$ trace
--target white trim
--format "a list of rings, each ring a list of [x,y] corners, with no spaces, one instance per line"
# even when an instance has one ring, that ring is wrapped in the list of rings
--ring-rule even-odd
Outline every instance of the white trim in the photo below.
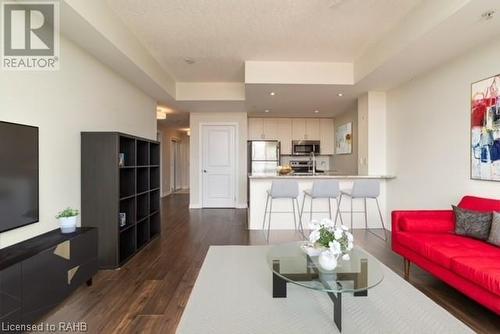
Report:
[[[234,208],[236,208],[239,201],[239,174],[238,176],[239,166],[240,153],[239,142],[239,122],[199,122],[199,141],[198,145],[199,149],[198,156],[199,161],[198,168],[199,166],[198,175],[199,176],[198,183],[199,187],[198,191],[200,204],[199,205],[200,208],[203,208],[203,171],[202,173],[203,165],[203,126],[234,126],[235,130],[234,142],[235,164],[234,174],[235,178],[234,182],[235,182],[234,186],[235,192]],[[195,205],[192,206],[195,208]]]
[[[202,206],[199,204],[190,204],[189,207],[189,209],[202,209]]]
[[[236,208],[241,209],[247,209],[248,207],[247,203],[240,203],[236,205]]]
[[[159,129],[157,129],[157,140],[159,141],[160,147],[160,194],[162,194],[162,197],[165,197],[164,190],[164,186],[163,182],[164,178],[164,168],[165,170],[164,161],[164,151],[163,153],[164,147],[163,132]]]

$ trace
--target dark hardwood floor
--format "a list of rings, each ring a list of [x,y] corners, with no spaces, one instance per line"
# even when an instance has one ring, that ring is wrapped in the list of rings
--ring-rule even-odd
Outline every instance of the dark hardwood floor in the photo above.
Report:
[[[246,230],[247,211],[243,210],[224,209],[188,210],[188,194],[176,194],[163,199],[163,211],[162,236],[145,248],[119,270],[99,272],[94,279],[94,283],[92,287],[82,286],[61,305],[49,314],[43,321],[51,323],[85,321],[88,325],[88,333],[174,333],[206,254],[210,245],[234,245],[265,244],[262,232]],[[494,314],[418,268],[412,265],[410,283],[464,322],[477,332],[484,333],[500,333],[500,319]],[[402,259],[391,251],[388,243],[362,230],[356,230],[355,235],[355,242],[364,248],[401,276],[403,276],[403,268]],[[297,235],[291,231],[271,231],[271,242],[277,242],[298,239]]]

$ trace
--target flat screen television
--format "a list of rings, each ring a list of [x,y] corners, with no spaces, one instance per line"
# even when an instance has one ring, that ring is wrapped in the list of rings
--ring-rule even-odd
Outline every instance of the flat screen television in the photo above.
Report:
[[[0,121],[0,232],[10,230],[22,226],[38,222],[39,218],[39,205],[38,146],[38,128],[29,126],[4,122]]]

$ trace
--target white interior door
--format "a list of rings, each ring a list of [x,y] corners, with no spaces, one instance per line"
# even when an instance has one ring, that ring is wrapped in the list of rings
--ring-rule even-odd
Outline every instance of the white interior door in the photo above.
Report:
[[[207,208],[214,207],[226,207],[235,208],[235,188],[236,174],[235,165],[236,161],[235,138],[235,127],[231,125],[202,125],[202,206]]]
[[[182,161],[181,148],[181,144],[178,142],[176,142],[175,153],[175,190],[177,191],[182,189],[182,175],[184,172],[182,169]]]

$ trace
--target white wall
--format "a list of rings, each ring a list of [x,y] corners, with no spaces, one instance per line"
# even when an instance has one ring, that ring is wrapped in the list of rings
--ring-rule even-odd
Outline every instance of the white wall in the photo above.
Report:
[[[358,98],[358,162],[358,175],[368,175],[368,94],[365,94]]]
[[[456,59],[387,93],[387,166],[389,174],[395,174],[397,178],[388,182],[388,210],[411,208],[450,208],[451,204],[457,203],[462,196],[468,194],[494,198],[500,198],[500,183],[494,182],[470,180],[470,157],[469,142],[471,83],[496,74],[500,73],[500,41],[496,40]]]
[[[194,112],[190,114],[190,127],[191,131],[190,144],[190,208],[199,208],[201,205],[200,191],[201,181],[199,176],[201,168],[199,143],[200,137],[200,123],[217,122],[234,122],[238,124],[238,147],[239,151],[237,180],[238,184],[237,207],[246,207],[247,191],[247,112]]]
[[[39,150],[40,164],[39,168],[40,222],[0,234],[0,248],[23,240],[56,228],[58,224],[54,217],[58,211],[68,206],[80,208],[80,131],[119,131],[153,139],[156,137],[156,102],[69,41],[61,37],[60,71],[54,72],[0,72],[0,120],[31,125],[39,127]]]
[[[386,162],[386,105],[386,93],[370,91],[358,98],[358,131],[359,135],[358,148],[358,171],[360,175],[387,175]]]
[[[331,160],[330,169],[332,169],[339,173],[347,175],[358,175],[358,115],[357,110],[350,110],[334,117],[335,130],[340,126],[344,125],[350,122],[352,123],[352,154],[336,154],[332,156]]]

